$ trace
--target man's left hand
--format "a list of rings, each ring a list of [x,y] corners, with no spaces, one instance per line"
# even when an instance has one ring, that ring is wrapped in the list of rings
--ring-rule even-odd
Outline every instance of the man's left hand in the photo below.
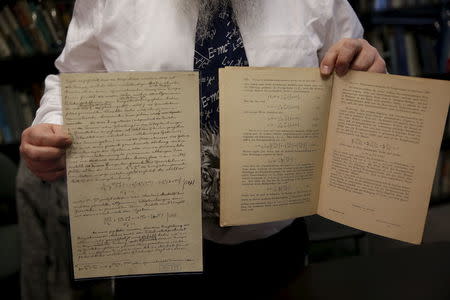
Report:
[[[335,44],[328,50],[323,59],[320,66],[321,74],[327,76],[331,74],[334,69],[338,75],[341,76],[345,75],[349,70],[353,70],[374,72],[381,73],[386,73],[386,63],[376,49],[363,39],[351,39],[347,38],[341,40]]]

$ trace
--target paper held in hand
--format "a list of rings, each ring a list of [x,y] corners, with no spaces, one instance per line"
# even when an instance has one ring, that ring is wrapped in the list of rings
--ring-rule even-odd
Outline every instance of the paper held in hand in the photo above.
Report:
[[[221,199],[220,208],[221,226],[227,226],[267,222],[317,214],[340,223],[380,235],[413,243],[421,243],[433,180],[450,99],[450,82],[352,71],[343,77],[334,76],[327,79],[322,78],[318,69],[271,68],[246,68],[228,67],[220,70]]]
[[[126,72],[122,73],[86,74],[61,74],[64,122],[73,138],[73,144],[67,153],[67,177],[72,252],[75,279],[112,276],[202,271],[202,235],[201,220],[200,153],[198,74],[194,72],[147,73]]]

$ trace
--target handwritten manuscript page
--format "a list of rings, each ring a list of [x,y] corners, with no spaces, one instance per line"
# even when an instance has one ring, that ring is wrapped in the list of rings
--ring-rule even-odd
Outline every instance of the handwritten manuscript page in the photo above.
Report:
[[[71,235],[75,279],[110,276],[182,272],[196,272],[202,270],[202,254],[199,129],[198,74],[191,72],[161,73],[142,73],[127,72],[123,73],[88,74],[62,74],[62,89],[64,121],[74,142],[67,154],[67,173]]]
[[[421,242],[426,215],[450,97],[450,84],[444,81],[421,79],[362,72],[351,72],[344,77],[335,76],[321,187],[318,213],[327,218],[360,229],[385,236],[417,244]]]
[[[220,221],[222,226],[259,223],[292,218],[316,213],[318,197],[325,136],[329,111],[332,79],[324,80],[317,69],[261,68],[226,68],[220,70],[220,91],[221,95],[220,106],[221,164]]]

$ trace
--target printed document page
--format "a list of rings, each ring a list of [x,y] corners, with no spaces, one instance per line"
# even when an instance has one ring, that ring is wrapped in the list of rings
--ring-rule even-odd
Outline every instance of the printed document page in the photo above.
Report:
[[[328,119],[331,94],[332,78],[326,79],[322,78],[318,69],[281,68],[230,68],[220,69],[220,96],[221,172],[220,217],[222,226],[260,223],[286,219],[315,214],[317,209],[325,136]]]
[[[321,187],[318,214],[329,219],[360,229],[392,238],[417,244],[421,242],[430,196],[432,185],[450,99],[450,83],[443,81],[353,71],[342,77],[335,76]]]

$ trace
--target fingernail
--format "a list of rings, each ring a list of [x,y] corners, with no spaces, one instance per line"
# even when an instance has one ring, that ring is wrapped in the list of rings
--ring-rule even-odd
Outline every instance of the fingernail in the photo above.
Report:
[[[328,75],[330,72],[330,67],[326,65],[325,65],[323,66],[322,67],[322,73]]]

